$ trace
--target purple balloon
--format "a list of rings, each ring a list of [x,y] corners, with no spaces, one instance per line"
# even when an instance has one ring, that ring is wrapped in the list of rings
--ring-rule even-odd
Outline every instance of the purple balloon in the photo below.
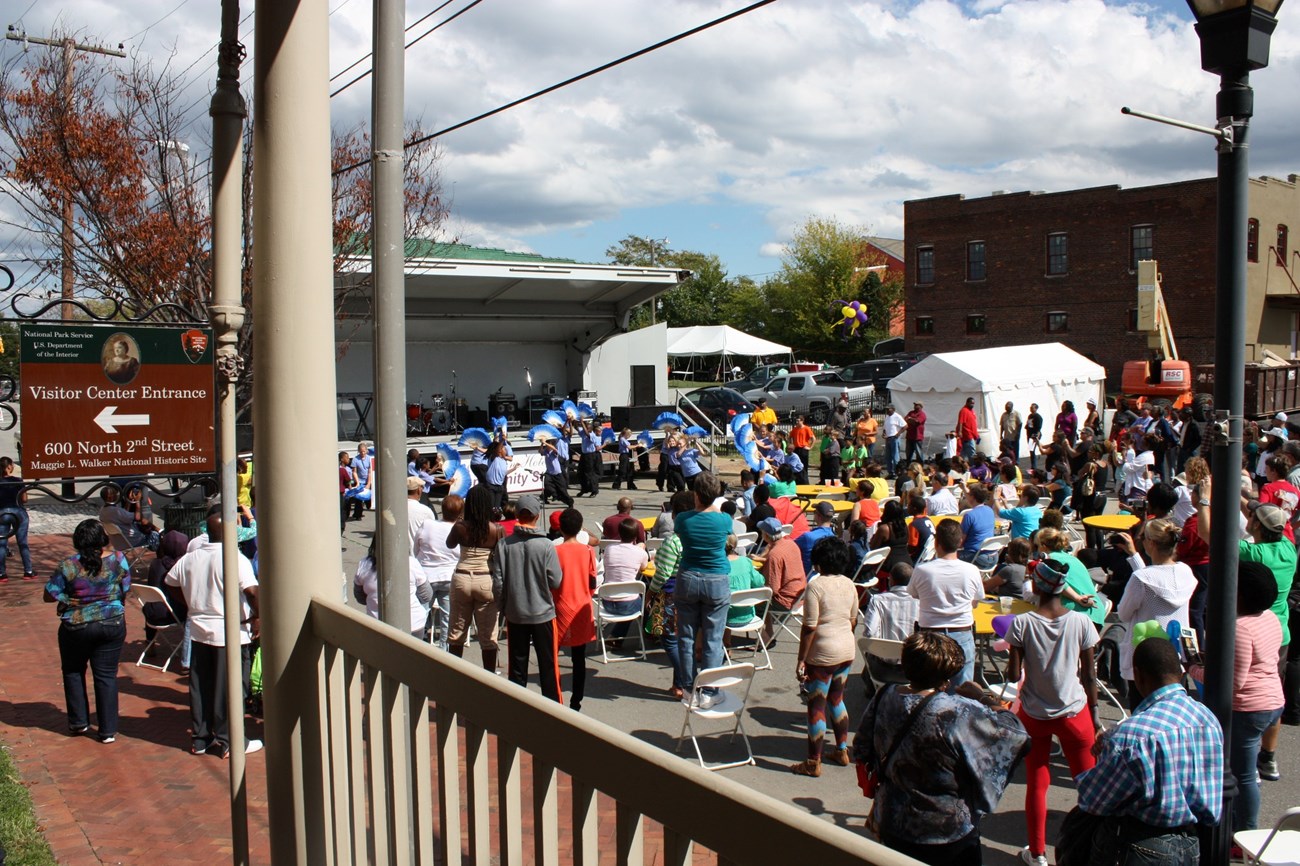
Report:
[[[995,634],[1000,638],[1004,638],[1011,624],[1015,617],[1013,614],[1003,614],[993,618],[992,625]]]

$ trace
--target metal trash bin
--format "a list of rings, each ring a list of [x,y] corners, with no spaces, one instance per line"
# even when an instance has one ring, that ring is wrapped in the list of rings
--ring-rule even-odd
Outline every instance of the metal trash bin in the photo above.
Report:
[[[163,509],[164,519],[164,532],[176,530],[183,533],[191,540],[201,532],[201,527],[205,520],[208,507],[205,503],[193,504],[178,504],[170,504]]]

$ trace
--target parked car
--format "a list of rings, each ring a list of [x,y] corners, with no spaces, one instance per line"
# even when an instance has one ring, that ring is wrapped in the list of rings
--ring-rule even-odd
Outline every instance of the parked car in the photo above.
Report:
[[[757,366],[742,378],[729,382],[728,385],[742,392],[757,388],[761,388],[775,376],[796,372],[813,372],[822,369],[822,365],[815,362],[800,361],[802,362],[768,364]]]
[[[809,424],[816,426],[825,423],[829,418],[836,402],[845,396],[854,412],[870,407],[873,389],[870,385],[856,386],[846,383],[837,371],[823,371],[812,373],[796,373],[775,377],[763,387],[745,392],[744,397],[751,401],[766,397],[768,406],[784,417],[790,414],[803,414]]]
[[[731,419],[735,415],[753,411],[754,407],[741,393],[733,388],[724,386],[709,386],[691,391],[683,395],[679,404],[680,414],[690,423],[706,427],[715,426],[720,430],[725,431]]]
[[[889,384],[892,378],[917,363],[924,355],[916,353],[905,353],[866,361],[846,366],[839,371],[841,376],[848,384],[859,385],[871,384],[878,402],[889,400]]]

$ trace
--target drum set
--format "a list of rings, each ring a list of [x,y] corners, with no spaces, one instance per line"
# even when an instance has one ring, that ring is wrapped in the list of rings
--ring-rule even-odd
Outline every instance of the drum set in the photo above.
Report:
[[[431,406],[420,403],[407,403],[407,435],[423,436],[454,433],[463,429],[457,417],[467,411],[467,404],[464,399],[450,398],[440,393],[431,394]]]

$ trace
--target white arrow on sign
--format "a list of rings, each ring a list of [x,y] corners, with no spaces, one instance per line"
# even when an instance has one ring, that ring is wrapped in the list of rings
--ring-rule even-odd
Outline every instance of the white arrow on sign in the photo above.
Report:
[[[116,434],[118,426],[141,426],[150,424],[150,415],[115,415],[116,406],[105,406],[94,419],[96,424],[107,433]]]

